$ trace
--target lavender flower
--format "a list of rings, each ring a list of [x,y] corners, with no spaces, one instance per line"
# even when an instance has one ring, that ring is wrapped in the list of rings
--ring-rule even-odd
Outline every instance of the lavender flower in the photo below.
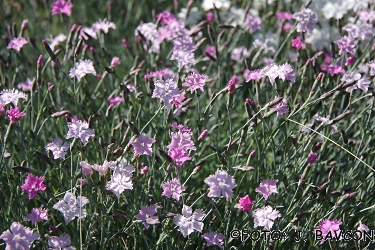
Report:
[[[83,122],[79,120],[75,121],[72,120],[72,122],[68,122],[68,126],[69,130],[67,134],[66,139],[73,138],[78,138],[83,142],[81,143],[85,144],[87,143],[89,138],[91,137],[95,137],[95,134],[93,130],[88,128],[88,123],[85,121],[83,121]]]
[[[63,159],[65,158],[66,151],[69,149],[70,145],[69,143],[63,143],[63,142],[60,138],[56,138],[53,142],[49,143],[45,148],[46,151],[52,151],[55,160],[56,159],[60,158]]]
[[[355,52],[355,48],[357,44],[357,41],[347,36],[345,36],[333,43],[337,44],[340,50],[339,51],[339,55],[341,55],[346,52],[352,54],[356,53]]]
[[[198,209],[193,213],[193,212],[192,208],[186,205],[183,205],[182,211],[182,215],[179,214],[174,217],[174,224],[175,224],[180,227],[180,231],[184,237],[186,237],[195,231],[197,231],[202,232],[203,228],[203,222],[201,222],[205,216],[206,215],[202,210]]]
[[[233,196],[233,191],[232,189],[236,187],[235,179],[231,176],[228,175],[227,171],[223,170],[217,170],[214,175],[211,175],[204,180],[204,182],[210,186],[210,190],[207,196],[210,197],[221,197],[222,194],[226,199],[228,202]]]
[[[179,201],[180,197],[185,190],[186,188],[180,184],[180,181],[176,178],[175,178],[170,181],[162,183],[161,188],[162,186],[163,190],[162,196],[163,196],[175,199],[177,201]]]
[[[204,91],[203,87],[204,87],[205,82],[209,76],[200,74],[193,73],[193,74],[185,78],[185,81],[182,86],[190,87],[190,88],[191,93],[199,89],[202,93]]]
[[[71,221],[76,217],[77,217],[84,221],[86,216],[86,210],[82,207],[85,205],[89,203],[89,201],[86,197],[82,196],[78,196],[77,199],[74,194],[68,191],[67,193],[66,191],[64,198],[58,202],[53,206],[53,208],[58,210],[63,214],[66,225],[67,224]]]
[[[31,246],[33,242],[34,241],[39,239],[39,235],[37,233],[33,233],[33,231],[29,228],[22,225],[21,223],[17,222],[13,222],[10,227],[10,230],[5,231],[0,235],[0,239],[4,240],[5,241],[7,245],[5,249],[8,250],[25,249],[30,249]]]
[[[316,14],[315,15],[311,9],[304,9],[300,12],[294,13],[293,15],[293,19],[295,19],[298,21],[297,30],[299,32],[304,32],[311,33],[313,29],[315,24],[318,22],[318,18]]]
[[[149,227],[149,225],[159,224],[160,222],[157,216],[154,216],[155,213],[157,213],[157,205],[152,205],[148,207],[142,206],[141,207],[140,211],[139,209],[139,214],[136,215],[137,220],[141,220],[146,229],[150,228]]]

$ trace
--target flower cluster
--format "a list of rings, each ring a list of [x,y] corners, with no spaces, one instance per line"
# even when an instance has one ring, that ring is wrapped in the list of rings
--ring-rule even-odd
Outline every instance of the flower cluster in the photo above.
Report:
[[[194,143],[191,138],[193,134],[188,128],[182,125],[173,124],[170,126],[177,128],[179,132],[171,132],[171,137],[172,141],[171,142],[167,147],[169,149],[168,154],[174,161],[177,167],[181,167],[184,162],[191,159],[188,154],[188,150],[196,150]]]

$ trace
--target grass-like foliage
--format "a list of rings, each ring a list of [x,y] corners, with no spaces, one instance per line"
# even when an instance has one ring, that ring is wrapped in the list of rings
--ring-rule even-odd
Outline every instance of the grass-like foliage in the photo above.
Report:
[[[279,0],[245,1],[215,0],[193,1],[147,0],[79,1],[4,1],[0,8],[0,82],[0,249],[7,249],[350,249],[374,249],[375,168],[374,61],[374,35],[375,7],[364,1],[297,1]]]

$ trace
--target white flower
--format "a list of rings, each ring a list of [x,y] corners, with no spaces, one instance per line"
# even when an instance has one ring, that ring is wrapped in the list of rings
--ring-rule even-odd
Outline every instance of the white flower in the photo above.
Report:
[[[69,77],[72,78],[77,77],[78,82],[80,82],[81,78],[85,76],[87,74],[92,74],[95,76],[96,76],[96,72],[92,61],[88,59],[84,60],[80,60],[79,62],[76,62],[75,67],[71,68],[69,73]]]
[[[327,2],[324,6],[322,10],[323,14],[326,19],[334,18],[337,19],[341,19],[348,11],[345,5],[342,4],[342,0],[336,1],[338,0],[331,2]]]
[[[202,232],[204,224],[201,222],[205,216],[206,215],[202,210],[198,209],[193,213],[191,207],[184,205],[183,206],[182,211],[182,215],[176,215],[173,220],[176,225],[180,227],[180,230],[183,236],[185,237],[196,231]]]
[[[18,100],[22,98],[23,99],[27,100],[27,98],[26,94],[18,90],[13,89],[11,90],[9,89],[5,89],[0,92],[0,103],[2,103],[5,105],[13,102],[14,106],[17,106]]]
[[[214,9],[214,4],[216,8],[219,9],[223,8],[224,9],[229,9],[230,7],[230,1],[228,0],[204,0],[201,6],[206,11],[211,10],[209,9]]]
[[[270,230],[271,229],[273,225],[275,220],[281,216],[280,212],[277,210],[273,210],[271,206],[267,206],[260,208],[253,211],[254,221],[254,227],[263,226],[268,230]]]
[[[56,138],[52,143],[47,144],[47,145],[45,148],[46,152],[47,151],[51,150],[54,156],[54,159],[58,159],[59,158],[64,159],[65,157],[66,151],[69,149],[70,145],[69,143],[63,143],[63,142],[60,138]]]
[[[132,174],[129,175],[127,174],[114,173],[111,177],[111,180],[107,183],[106,188],[106,190],[110,190],[114,193],[115,193],[118,198],[119,198],[121,194],[125,189],[129,189],[132,190],[133,188],[132,182],[131,177],[132,179]]]
[[[85,205],[89,203],[89,201],[86,197],[82,196],[78,196],[77,199],[74,194],[70,192],[66,192],[63,200],[60,201],[53,206],[53,208],[58,210],[63,214],[66,225],[76,217],[80,218],[80,219],[84,220],[86,216],[86,210],[82,208]]]
[[[102,20],[100,20],[96,22],[92,25],[92,28],[98,33],[99,31],[103,31],[104,33],[108,33],[109,28],[116,29],[116,25],[112,22],[110,22],[106,19]]]
[[[54,51],[55,47],[56,46],[60,44],[61,42],[65,41],[67,37],[63,34],[60,34],[58,35],[54,38],[53,39],[49,39],[50,43],[49,45],[52,51]]]

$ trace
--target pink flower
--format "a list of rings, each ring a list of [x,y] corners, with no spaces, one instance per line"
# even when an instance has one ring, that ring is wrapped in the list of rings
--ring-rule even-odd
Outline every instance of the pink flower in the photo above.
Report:
[[[375,60],[371,60],[373,61],[370,61],[365,65],[370,68],[370,75],[373,76],[375,75]]]
[[[60,14],[64,14],[68,16],[72,15],[71,14],[71,10],[73,7],[74,6],[73,3],[69,2],[67,2],[64,0],[57,0],[56,2],[52,4],[52,15]]]
[[[179,226],[180,227],[180,231],[184,237],[186,237],[195,231],[197,231],[202,232],[203,228],[203,222],[201,222],[206,215],[202,210],[198,209],[193,213],[193,211],[191,207],[184,205],[183,206],[182,211],[182,215],[179,214],[175,216],[173,221],[175,225]]]
[[[124,103],[125,101],[123,97],[121,96],[116,96],[116,97],[108,99],[109,104],[110,102],[110,107],[109,105],[108,109],[112,109],[112,107],[121,103]]]
[[[2,116],[5,112],[5,104],[4,104],[0,102],[0,116]]]
[[[293,18],[293,14],[291,14],[287,12],[276,12],[276,18],[284,20],[291,20]]]
[[[19,107],[15,107],[17,108],[10,108],[7,112],[7,114],[8,116],[11,121],[12,122],[16,122],[20,120],[21,120],[22,117],[26,115],[26,113],[24,112],[20,112],[20,111]]]
[[[89,138],[91,137],[95,137],[95,134],[93,130],[88,128],[88,123],[85,121],[81,122],[83,121],[77,120],[73,121],[73,119],[72,118],[72,122],[68,122],[68,126],[69,130],[67,134],[66,139],[73,138],[79,138],[82,142],[83,144],[87,143]]]
[[[263,195],[266,201],[270,195],[276,193],[278,193],[277,189],[276,184],[278,181],[279,180],[263,180],[260,184],[260,185],[255,191]]]
[[[184,50],[174,50],[170,60],[177,60],[179,69],[183,68],[185,66],[191,65],[195,65],[195,60],[194,53],[190,51]]]
[[[263,226],[268,230],[270,230],[271,229],[273,225],[275,220],[281,216],[280,212],[277,210],[273,210],[271,206],[267,206],[260,208],[253,211],[254,221],[254,227]]]
[[[150,138],[145,134],[140,134],[137,139],[134,141],[129,142],[129,144],[130,144],[134,147],[135,155],[136,156],[144,154],[151,156],[152,156],[152,145],[155,141],[154,139]]]
[[[169,79],[165,81],[163,80],[159,80],[155,81],[155,88],[153,92],[153,94],[151,98],[159,98],[163,101],[166,108],[170,110],[172,106],[173,97],[178,95],[181,93],[180,92],[177,87],[177,83],[173,79]]]
[[[193,74],[185,78],[185,81],[182,86],[185,86],[190,88],[191,93],[199,89],[202,93],[204,91],[203,86],[204,88],[205,81],[207,80],[208,76],[206,75],[193,73]]]
[[[238,202],[237,206],[240,211],[248,212],[252,212],[252,208],[251,210],[252,205],[256,203],[256,201],[255,200],[251,200],[249,197],[249,195],[247,195],[239,199],[239,204]]]
[[[208,22],[213,22],[214,20],[214,14],[211,12],[207,12],[206,14],[206,18]]]
[[[235,179],[231,176],[228,175],[227,171],[223,170],[217,170],[214,175],[211,175],[204,180],[204,182],[210,186],[210,190],[207,196],[210,197],[221,197],[222,194],[226,199],[228,202],[233,196],[233,191],[232,189],[236,187]]]
[[[69,149],[70,145],[69,143],[63,143],[63,141],[59,138],[58,138],[53,141],[53,142],[48,144],[45,148],[46,151],[52,151],[55,160],[56,159],[60,158],[63,159],[65,158],[66,151]]]
[[[177,147],[178,148],[173,148],[168,151],[168,154],[172,159],[175,163],[177,167],[181,167],[185,161],[191,160],[190,156],[188,154],[183,148]]]
[[[176,178],[175,178],[170,181],[162,183],[161,187],[163,188],[162,196],[163,196],[175,199],[177,201],[179,201],[180,197],[182,194],[186,189],[185,187],[181,185],[179,180]]]
[[[248,51],[246,47],[242,46],[240,47],[238,47],[234,48],[231,54],[231,59],[237,61],[238,63],[242,63],[244,60],[250,56],[250,53]]]
[[[216,232],[210,232],[202,235],[202,239],[203,238],[206,240],[207,246],[215,246],[215,245],[221,248],[223,247],[225,236],[221,234]]]
[[[28,42],[25,38],[21,37],[17,37],[19,38],[13,38],[10,42],[7,47],[8,50],[13,49],[19,51],[20,51],[22,47],[26,44],[28,44]]]
[[[115,163],[114,161],[107,162],[109,161],[105,160],[102,165],[98,165],[98,164],[91,165],[91,168],[98,172],[99,172],[100,176],[105,175],[106,171],[107,173],[108,168],[112,168],[110,167],[116,164]]]
[[[244,23],[244,25],[248,27],[251,33],[257,30],[261,30],[262,26],[261,25],[262,22],[260,18],[256,16],[251,16],[253,15],[248,14],[246,19]]]
[[[147,230],[149,227],[149,225],[159,224],[160,222],[157,216],[154,216],[155,213],[157,213],[157,205],[152,205],[148,207],[142,206],[141,205],[141,210],[139,210],[139,214],[136,215],[137,220],[139,220],[143,221],[143,224]]]
[[[298,50],[304,49],[305,47],[305,45],[304,45],[300,36],[299,36],[296,38],[291,40],[292,46],[293,47],[297,49]]]
[[[60,249],[63,250],[74,250],[77,248],[69,246],[71,242],[69,235],[65,234],[62,235],[58,237],[57,236],[53,236],[49,237],[48,242],[48,243],[51,248],[47,249],[50,250]]]
[[[340,234],[340,230],[339,226],[343,223],[341,221],[334,219],[332,220],[326,219],[322,221],[319,224],[315,229],[315,235],[319,235],[322,236],[322,239],[320,244],[323,244],[328,233],[332,234],[330,235],[335,235],[335,232],[335,231],[339,231],[336,233],[338,235]]]
[[[34,224],[35,224],[42,221],[43,220],[47,221],[48,219],[47,215],[48,209],[38,208],[33,208],[31,213],[26,216],[25,219],[30,221]]]
[[[207,54],[211,56],[211,58],[214,58],[212,59],[217,60],[216,50],[214,46],[207,46],[203,51],[204,54]]]
[[[22,82],[17,85],[17,88],[22,89],[22,91],[32,91],[32,90],[34,83],[31,79],[27,78],[26,82]]]
[[[164,11],[156,15],[156,18],[161,21],[159,22],[164,25],[170,24],[172,22],[176,20],[175,16],[168,11]]]
[[[121,62],[119,58],[120,57],[113,57],[111,63],[110,67],[113,68],[121,64]]]
[[[227,92],[228,90],[229,94],[233,94],[235,90],[236,87],[235,86],[237,82],[238,84],[239,78],[237,75],[234,75],[230,80],[227,87]]]
[[[116,29],[116,27],[115,23],[111,22],[106,19],[102,20],[100,20],[96,22],[92,25],[92,29],[97,33],[100,33],[98,32],[103,31],[106,35],[111,27],[111,29]]]
[[[143,175],[145,175],[148,171],[149,170],[148,166],[144,166],[141,170],[140,173]]]
[[[31,174],[28,174],[27,178],[26,178],[25,182],[21,187],[22,191],[29,194],[29,200],[30,200],[37,196],[37,191],[44,190],[46,189],[46,185],[43,183],[44,179],[44,176],[39,177]]]
[[[204,129],[198,138],[198,142],[199,141],[203,140],[206,136],[208,132],[207,128],[205,131]]]
[[[129,45],[126,39],[122,39],[122,43],[124,47],[125,48],[129,48]]]
[[[250,71],[248,70],[244,73],[246,82],[249,82],[251,80],[260,80],[262,78],[261,74],[261,70],[259,69],[257,70]]]
[[[83,175],[91,175],[93,173],[92,166],[93,165],[91,165],[85,161],[81,161],[80,164],[82,168],[81,171]]]
[[[0,235],[0,239],[4,240],[5,241],[7,245],[5,249],[7,250],[26,249],[30,249],[33,242],[34,241],[39,239],[39,235],[37,233],[33,233],[33,231],[29,228],[22,225],[21,223],[17,222],[13,222],[10,227],[10,230],[5,231]]]

